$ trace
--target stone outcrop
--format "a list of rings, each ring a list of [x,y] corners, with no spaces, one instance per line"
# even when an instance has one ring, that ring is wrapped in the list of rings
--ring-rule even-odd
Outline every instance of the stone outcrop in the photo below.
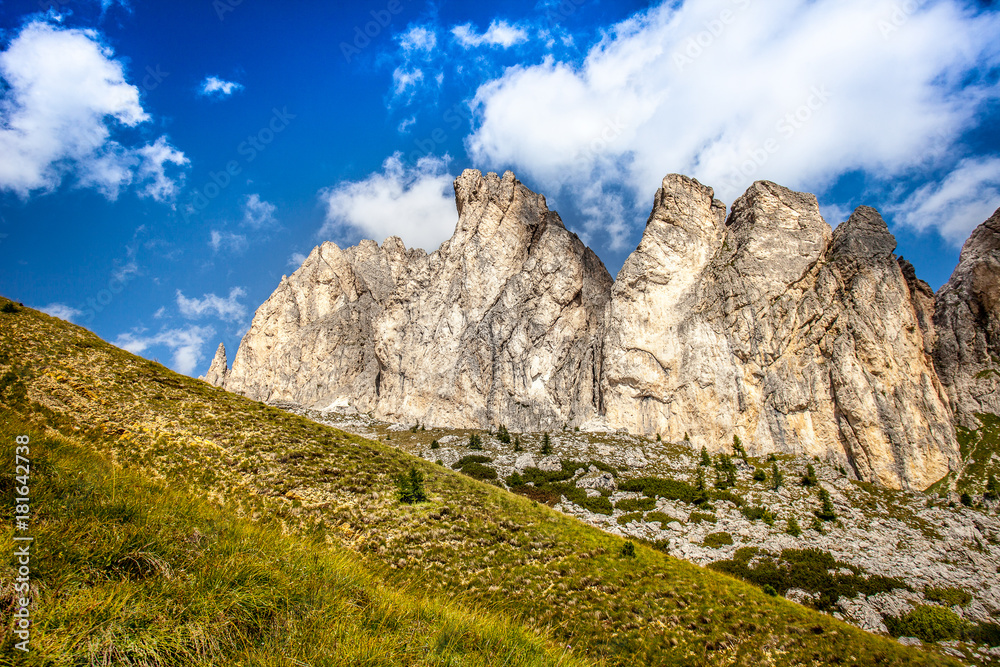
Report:
[[[976,413],[1000,414],[1000,208],[991,217],[974,231],[963,247],[959,263],[950,279],[938,292],[935,305],[934,322],[938,338],[935,360],[939,375],[948,392],[952,407],[960,423],[967,428],[979,428]]]
[[[225,385],[228,375],[228,364],[226,352],[224,344],[220,343],[209,369],[201,379],[213,385],[220,386]]]
[[[210,381],[254,398],[319,408],[350,407],[390,421],[470,428],[503,424],[514,430],[548,430],[567,424],[595,430],[621,429],[726,451],[737,434],[751,453],[782,452],[822,457],[850,468],[858,477],[894,487],[926,488],[959,464],[951,408],[998,411],[990,363],[1000,353],[997,321],[999,222],[996,215],[971,238],[955,276],[936,298],[907,261],[893,255],[896,243],[877,210],[862,206],[834,231],[821,217],[815,198],[768,182],[755,183],[728,212],[709,187],[677,174],[664,178],[639,245],[613,282],[598,257],[567,229],[545,202],[508,172],[501,177],[468,169],[454,182],[458,221],[454,235],[433,253],[406,249],[398,238],[342,249],[329,242],[319,246],[259,309],[228,373],[214,361]]]
[[[313,407],[350,406],[392,420],[475,427],[502,423],[516,429],[553,428],[569,421],[583,421],[598,410],[599,328],[612,281],[601,261],[547,209],[544,197],[528,190],[509,172],[500,177],[467,170],[454,182],[459,219],[454,236],[433,253],[406,249],[398,238],[390,238],[380,247],[370,240],[343,250],[328,242],[313,251],[299,270],[285,279],[258,311],[237,355],[225,387],[261,400],[294,402]]]
[[[667,176],[658,194],[642,240],[617,277],[605,325],[603,396],[607,425],[678,441],[688,436],[694,446],[726,451],[737,434],[752,453],[784,452],[835,459],[853,468],[859,477],[888,485],[924,488],[945,475],[957,458],[954,433],[907,281],[893,253],[895,241],[876,210],[862,206],[834,232],[821,217],[815,197],[759,181],[734,203],[727,220],[711,189],[682,176]]]

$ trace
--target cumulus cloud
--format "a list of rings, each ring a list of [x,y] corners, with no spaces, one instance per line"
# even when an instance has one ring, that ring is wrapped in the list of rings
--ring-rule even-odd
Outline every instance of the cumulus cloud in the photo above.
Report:
[[[510,24],[503,20],[493,20],[485,33],[478,34],[474,27],[469,23],[453,27],[451,31],[458,44],[467,49],[485,45],[490,46],[497,46],[505,49],[520,43],[526,42],[528,38],[527,30],[519,26]]]
[[[244,204],[244,224],[254,229],[259,229],[274,225],[276,221],[275,216],[276,206],[266,201],[262,200],[259,194],[251,194],[246,197]]]
[[[188,160],[164,138],[143,146],[129,147],[112,138],[112,129],[137,127],[151,118],[141,106],[138,89],[126,81],[122,65],[96,31],[65,28],[39,20],[28,23],[0,55],[0,74],[6,86],[0,86],[0,183],[0,187],[26,199],[32,192],[52,192],[68,177],[73,176],[77,187],[94,188],[113,201],[124,187],[137,183],[139,195],[164,201],[176,193],[176,184],[166,175],[165,164],[184,167]]]
[[[72,322],[77,317],[83,314],[83,312],[66,304],[60,303],[52,303],[39,309],[40,311],[57,318]]]
[[[331,237],[342,233],[345,227],[380,242],[390,236],[399,236],[410,247],[421,247],[432,252],[453,233],[457,218],[454,201],[453,186],[454,177],[447,172],[449,159],[431,156],[420,159],[415,166],[403,165],[401,153],[397,153],[385,160],[381,172],[374,173],[362,180],[345,182],[321,191],[320,198],[326,205],[326,221],[318,235],[322,237]]]
[[[296,269],[300,267],[308,257],[304,254],[296,252],[289,257],[288,262],[288,266],[293,267]]]
[[[917,190],[899,205],[890,209],[896,222],[920,231],[936,228],[946,240],[957,246],[961,246],[975,228],[990,217],[1000,205],[1000,157],[984,157],[962,160],[955,169],[942,180],[927,184]]]
[[[192,326],[187,328],[165,329],[154,335],[145,336],[140,332],[123,333],[114,341],[115,345],[131,353],[140,355],[152,348],[160,346],[165,347],[172,353],[172,369],[189,376],[204,357],[203,350],[206,342],[215,336],[214,328],[208,327]]]
[[[199,89],[199,94],[203,96],[210,96],[220,98],[227,97],[238,91],[243,89],[243,85],[236,82],[226,81],[215,76],[209,76],[201,82]]]
[[[715,3],[686,1],[652,8],[614,26],[579,65],[548,57],[536,65],[511,67],[501,77],[483,84],[475,94],[476,126],[465,145],[474,162],[494,169],[512,167],[552,194],[564,187],[597,212],[606,198],[617,201],[616,185],[646,202],[666,172],[683,172],[715,187],[719,197],[730,202],[755,180],[765,178],[796,188],[822,191],[843,173],[862,169],[889,179],[919,167],[937,168],[948,158],[960,134],[976,123],[977,113],[1000,92],[979,74],[1000,65],[1000,21],[996,12],[973,12],[960,0],[928,0],[906,15],[895,3],[864,0],[775,0],[766,4],[740,0]]]
[[[201,299],[185,297],[180,289],[176,291],[176,299],[179,310],[182,316],[191,319],[213,316],[226,321],[238,321],[244,319],[247,314],[247,307],[239,302],[239,298],[246,296],[245,289],[238,287],[233,287],[230,292],[228,298],[222,298],[213,293],[203,295]]]
[[[406,52],[430,52],[437,46],[437,38],[433,27],[417,25],[410,27],[403,33],[398,38],[401,48]]]
[[[393,72],[393,93],[395,97],[411,96],[423,81],[424,77],[423,71],[418,68],[409,69],[400,65]]]
[[[239,253],[244,251],[248,246],[248,242],[246,236],[230,232],[216,230],[212,230],[210,234],[209,246],[212,248],[213,252],[228,251],[234,253]]]

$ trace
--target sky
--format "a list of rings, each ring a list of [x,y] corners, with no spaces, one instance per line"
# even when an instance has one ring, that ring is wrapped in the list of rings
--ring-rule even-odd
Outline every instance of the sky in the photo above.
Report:
[[[1000,10],[994,3],[944,0],[676,0],[660,3],[554,0],[477,3],[413,0],[375,0],[353,3],[222,0],[0,0],[0,294],[85,327],[111,342],[191,376],[205,373],[219,342],[226,343],[230,363],[256,309],[316,245],[400,236],[407,245],[431,251],[450,236],[457,220],[451,183],[464,168],[514,173],[597,252],[613,276],[639,242],[659,183],[668,172],[696,177],[729,206],[753,181],[764,179],[817,195],[825,219],[834,227],[862,203],[879,208],[899,242],[898,250],[936,290],[949,279],[968,234],[1000,205]]]

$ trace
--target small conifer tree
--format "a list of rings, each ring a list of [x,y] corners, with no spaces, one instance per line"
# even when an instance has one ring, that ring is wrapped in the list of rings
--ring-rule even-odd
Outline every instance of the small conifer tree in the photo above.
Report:
[[[831,497],[828,491],[824,488],[820,487],[819,492],[819,496],[821,503],[821,509],[816,512],[816,516],[824,521],[833,521],[836,517]]]
[[[711,466],[711,459],[705,446],[703,446],[701,450],[700,459],[700,466]]]
[[[783,482],[783,474],[778,467],[777,462],[772,462],[772,480],[771,485],[773,490],[778,490],[782,486]]]
[[[811,463],[807,467],[806,474],[802,478],[801,482],[802,486],[817,486],[818,481],[814,467]]]
[[[541,451],[541,455],[546,456],[552,454],[552,449],[549,435],[547,432],[543,434],[543,441]]]
[[[787,524],[786,533],[794,537],[799,537],[802,533],[801,528],[796,518],[794,516],[787,519]]]
[[[738,435],[734,434],[733,439],[733,443],[734,455],[745,460],[747,458],[747,454],[745,449],[742,444],[742,442]]]
[[[990,473],[987,482],[984,497],[989,500],[996,500],[1000,499],[1000,487],[997,482],[995,475]]]
[[[407,474],[401,475],[397,478],[397,484],[400,501],[406,504],[413,504],[427,501],[427,497],[423,484],[423,475],[412,466]]]
[[[482,439],[476,432],[470,435],[468,447],[470,450],[474,450],[478,451],[482,450]]]
[[[523,449],[519,436],[515,436],[514,443],[514,452],[519,452],[523,451]]]

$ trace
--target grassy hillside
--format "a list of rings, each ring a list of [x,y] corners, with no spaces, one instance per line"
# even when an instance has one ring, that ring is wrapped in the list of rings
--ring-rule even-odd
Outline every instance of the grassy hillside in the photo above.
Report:
[[[612,665],[953,665],[951,658],[924,653],[872,635],[723,575],[636,545],[634,557],[622,556],[623,541],[523,498],[389,448],[222,391],[116,349],[86,331],[28,309],[0,315],[0,399],[38,430],[49,429],[89,444],[130,474],[152,476],[178,496],[169,502],[183,506],[188,496],[204,496],[230,516],[249,517],[265,542],[280,529],[304,549],[308,543],[328,545],[346,567],[363,566],[376,575],[366,586],[395,588],[400,580],[441,600],[460,601],[464,608],[490,610],[477,615],[429,601],[441,618],[480,619],[497,630],[480,629],[484,637],[509,637],[508,641],[539,642],[496,619],[497,613],[548,633],[582,659]],[[394,478],[413,466],[424,474],[430,502],[409,506],[398,503]],[[309,570],[297,571],[291,561],[261,558],[261,572],[308,591]],[[311,632],[327,632],[318,616],[302,624],[304,645]],[[121,624],[121,642],[136,642],[139,628]],[[168,609],[179,610],[202,602],[182,597]],[[207,615],[193,625],[213,637]],[[541,643],[533,643],[539,661],[552,656]],[[212,589],[226,595],[234,582],[221,581]],[[398,612],[417,602],[403,592]],[[494,664],[508,664],[500,652],[490,649]],[[421,630],[430,638],[438,631],[431,622]],[[397,637],[411,633],[402,622]]]
[[[226,665],[401,665],[578,665],[562,649],[493,612],[471,612],[454,603],[428,597],[393,577],[372,574],[351,551],[281,532],[276,526],[237,519],[222,508],[129,471],[119,471],[104,457],[66,437],[46,433],[0,409],[3,461],[13,461],[16,435],[30,436],[31,498],[36,509],[28,534],[35,538],[36,549],[32,571],[35,625],[29,656],[18,656],[11,633],[4,632],[0,655],[19,664]],[[0,607],[8,615],[13,609],[13,566],[4,563]],[[5,544],[13,535],[14,507],[2,504]],[[12,466],[0,478],[5,497],[15,486]]]

